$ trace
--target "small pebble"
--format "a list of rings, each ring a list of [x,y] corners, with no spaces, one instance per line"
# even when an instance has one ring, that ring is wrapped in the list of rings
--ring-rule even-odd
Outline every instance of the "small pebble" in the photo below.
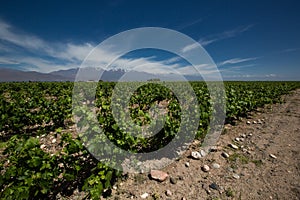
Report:
[[[142,199],[146,199],[149,195],[148,193],[145,193],[140,196]]]
[[[218,151],[218,147],[217,146],[213,146],[210,148],[210,152],[217,152]]]
[[[235,141],[239,142],[240,140],[241,139],[237,137],[236,139],[235,137]]]
[[[270,154],[269,156],[274,159],[278,159],[277,158],[274,154]]]
[[[242,134],[241,136],[242,138],[246,138],[246,134]]]
[[[200,150],[200,154],[203,158],[204,157],[208,154],[203,150]]]
[[[55,143],[56,141],[55,137],[52,141],[52,143]]]
[[[219,190],[221,188],[215,183],[213,183],[209,185],[209,188],[216,190]]]
[[[165,192],[167,196],[172,196],[172,192],[170,190],[166,190],[166,192]]]
[[[161,182],[165,181],[168,177],[169,175],[166,173],[162,171],[158,170],[151,170],[150,173],[151,178]]]
[[[227,169],[229,172],[233,172],[234,170],[234,169],[230,167]]]
[[[117,190],[117,186],[115,184],[113,187],[114,190]]]
[[[43,144],[39,147],[42,149],[43,149],[47,146],[44,144]]]
[[[237,174],[233,174],[233,178],[238,179],[241,177]]]
[[[172,177],[171,176],[170,181],[172,184],[176,184],[177,182],[176,178]]]
[[[225,152],[221,152],[223,153],[221,154],[224,158],[228,158],[229,156],[229,154]]]
[[[194,152],[191,152],[191,157],[194,159],[200,159],[202,157],[200,153],[196,151],[192,151]]]
[[[212,166],[214,169],[219,169],[220,167],[220,165],[216,163],[213,163]]]
[[[208,172],[210,169],[208,165],[204,165],[202,168],[202,169],[204,172]]]
[[[191,166],[190,165],[189,162],[186,162],[185,165],[187,167]]]
[[[253,121],[253,124],[257,124],[257,122],[255,121]]]
[[[234,149],[237,150],[239,147],[238,146],[234,144],[230,144],[229,146]]]
[[[249,121],[245,122],[249,125],[252,123]]]

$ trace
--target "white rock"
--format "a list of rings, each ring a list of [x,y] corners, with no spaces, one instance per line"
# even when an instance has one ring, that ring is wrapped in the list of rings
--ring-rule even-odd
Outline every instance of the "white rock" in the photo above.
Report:
[[[200,153],[196,151],[192,151],[194,152],[191,152],[191,157],[195,159],[200,159],[202,157]]]
[[[234,170],[234,169],[230,167],[226,169],[230,172],[233,172]]]
[[[189,162],[186,162],[185,165],[187,167],[191,166],[190,165]]]
[[[238,179],[241,177],[237,174],[233,174],[233,178]]]
[[[168,196],[172,196],[172,192],[170,190],[166,190],[166,195]]]
[[[239,138],[240,142],[244,142],[244,138]]]
[[[150,173],[152,179],[157,180],[161,182],[165,181],[168,177],[169,175],[166,173],[162,171],[158,170],[151,170]]]
[[[148,193],[145,193],[139,196],[143,199],[145,199],[150,195]]]
[[[241,136],[242,138],[246,138],[246,134],[242,134]]]
[[[253,124],[257,124],[257,122],[255,121],[253,121]]]
[[[217,146],[213,146],[209,148],[211,149],[208,151],[213,152],[217,152],[218,151],[218,147]]]
[[[249,121],[245,122],[250,125],[252,123]]]
[[[274,159],[278,159],[277,158],[274,154],[270,154],[269,156]]]
[[[210,169],[208,165],[204,165],[202,168],[202,169],[204,172],[208,172]]]
[[[237,137],[236,139],[235,137],[235,141],[239,142],[240,140],[241,139]]]
[[[113,187],[114,190],[117,190],[117,186],[115,184]]]
[[[213,163],[212,166],[214,169],[219,169],[220,167],[220,165],[216,163]]]
[[[204,150],[200,150],[200,153],[202,157],[205,157],[207,154]]]
[[[43,144],[39,147],[42,149],[43,149],[47,146],[44,144]]]
[[[228,158],[229,156],[229,154],[225,152],[221,152],[223,153],[221,154],[224,158]]]
[[[239,148],[238,146],[234,144],[230,144],[230,147],[236,150]]]
[[[52,138],[52,143],[55,143],[56,141],[55,137],[53,140]]]

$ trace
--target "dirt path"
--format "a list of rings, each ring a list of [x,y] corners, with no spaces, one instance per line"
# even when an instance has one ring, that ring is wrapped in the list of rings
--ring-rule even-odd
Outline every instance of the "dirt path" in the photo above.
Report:
[[[300,88],[291,94],[284,97],[285,103],[270,106],[252,114],[250,119],[243,119],[234,126],[226,125],[225,129],[218,142],[216,151],[199,160],[194,160],[189,157],[191,151],[199,150],[199,145],[192,145],[184,157],[162,170],[170,175],[176,183],[171,183],[169,178],[163,182],[159,182],[149,179],[147,175],[143,174],[133,174],[125,181],[116,184],[109,199],[142,199],[141,195],[145,193],[150,194],[146,199],[184,199],[188,200],[195,199],[287,199],[300,199],[300,92]],[[207,165],[211,168],[207,173],[202,170],[203,165]],[[240,148],[236,150],[228,146],[231,143],[235,144]],[[229,159],[222,156],[223,151],[229,154]],[[166,195],[168,189],[172,194]],[[235,141],[238,136],[240,141]],[[188,161],[189,167],[185,166]],[[219,168],[214,164],[219,164]],[[277,157],[269,155],[272,154]]]

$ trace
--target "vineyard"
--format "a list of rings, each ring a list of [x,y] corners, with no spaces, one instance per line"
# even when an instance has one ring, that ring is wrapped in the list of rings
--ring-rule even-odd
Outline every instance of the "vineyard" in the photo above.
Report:
[[[195,94],[195,98],[183,99],[190,95],[186,85],[180,82],[165,83],[167,87],[154,81],[141,86],[137,83],[121,83],[118,88],[114,82],[98,82],[95,95],[89,89],[92,83],[82,83],[83,96],[74,96],[74,82],[40,82],[0,83],[0,153],[0,199],[55,199],[58,195],[67,197],[73,194],[74,190],[85,191],[87,199],[98,199],[102,195],[109,195],[109,191],[115,182],[126,177],[121,169],[110,167],[103,162],[99,162],[93,155],[99,152],[99,148],[92,150],[93,145],[103,147],[100,152],[106,152],[106,157],[112,159],[119,153],[114,149],[105,149],[105,140],[98,137],[97,132],[99,125],[104,133],[106,138],[121,149],[136,153],[145,153],[155,151],[165,146],[173,140],[182,140],[187,138],[176,136],[179,131],[192,132],[193,137],[201,140],[205,137],[212,119],[212,114],[218,111],[218,107],[213,105],[207,85],[203,82],[189,82]],[[281,96],[295,89],[300,87],[300,82],[224,82],[226,99],[218,98],[216,102],[224,102],[226,109],[225,123],[233,123],[240,118],[246,117],[249,112],[268,104],[281,103]],[[74,119],[73,115],[89,117],[89,110],[95,111],[97,124],[92,124],[85,118]],[[74,121],[79,127],[89,127],[91,135],[79,135],[76,131]],[[189,126],[182,130],[180,126],[184,121],[197,125],[195,129]],[[132,96],[121,95],[127,91],[135,89]],[[76,107],[71,103],[75,100],[83,105]],[[156,127],[162,127],[156,135]],[[197,103],[196,107],[191,107],[195,101]],[[124,100],[128,100],[129,104],[124,104]],[[126,110],[131,114],[126,116]],[[119,122],[115,119],[123,119]]]

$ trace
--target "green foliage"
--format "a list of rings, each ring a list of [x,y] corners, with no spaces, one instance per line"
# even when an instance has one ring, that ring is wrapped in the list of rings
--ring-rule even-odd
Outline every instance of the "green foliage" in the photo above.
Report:
[[[53,183],[54,178],[58,176],[59,172],[59,169],[56,163],[56,156],[51,156],[41,150],[38,140],[35,138],[30,137],[28,140],[20,139],[16,136],[13,136],[9,141],[7,147],[4,152],[4,155],[9,155],[8,160],[10,161],[4,169],[5,173],[0,177],[0,189],[4,191],[0,193],[0,197],[6,199],[28,199],[34,197],[38,197],[40,198],[51,192],[54,182]]]
[[[68,196],[74,188],[79,187],[88,192],[90,199],[98,199],[106,189],[110,189],[112,184],[120,175],[120,171],[115,170],[102,163],[98,163],[81,143],[86,142],[103,141],[107,138],[120,148],[134,152],[151,152],[164,146],[174,139],[184,139],[177,136],[182,122],[196,119],[184,114],[188,110],[192,117],[198,110],[200,114],[200,120],[191,122],[199,126],[194,137],[203,138],[207,132],[213,113],[218,112],[219,107],[214,107],[209,91],[204,82],[190,82],[198,102],[197,110],[191,111],[189,106],[194,99],[186,99],[183,105],[171,89],[165,86],[171,86],[180,92],[181,96],[189,96],[185,87],[181,82],[166,83],[162,82],[150,82],[140,87],[135,83],[121,83],[121,87],[116,87],[116,83],[108,82],[99,82],[96,88],[96,93],[93,97],[93,86],[97,83],[82,83],[84,96],[77,96],[86,104],[74,112],[78,115],[84,115],[88,118],[81,118],[77,125],[83,127],[88,126],[91,135],[82,135],[79,139],[68,133],[64,133],[72,121],[72,95],[74,83],[51,83],[31,82],[29,83],[0,83],[0,149],[4,150],[0,162],[0,199],[52,199],[59,193]],[[287,94],[292,90],[300,87],[300,82],[225,82],[226,100],[226,121],[230,122],[239,117],[244,117],[251,111],[270,103],[282,103],[280,95]],[[51,154],[40,148],[40,143],[36,136],[52,132],[61,136],[58,153]],[[91,101],[95,103],[97,114],[95,124],[89,122],[93,116],[91,112]],[[230,160],[248,163],[249,159],[241,155],[232,155]],[[112,160],[119,149],[102,149],[108,153],[108,158]],[[125,93],[133,88],[137,88],[131,96],[122,95],[113,97],[113,92]],[[222,100],[221,96],[217,96],[214,101],[221,104]],[[105,135],[94,134],[100,132],[99,123]],[[250,161],[257,165],[261,166],[261,161]],[[117,123],[115,115],[124,120]],[[151,135],[157,132],[155,127],[162,127],[156,135]],[[113,114],[111,102],[114,102],[115,109]],[[129,105],[124,105],[124,99],[128,99]],[[232,191],[228,191],[227,197],[233,195]],[[184,131],[189,132],[192,127],[187,127]],[[150,137],[144,134],[150,132]],[[131,126],[126,122],[132,121]],[[139,133],[134,136],[133,132]],[[90,136],[95,136],[91,140]]]

